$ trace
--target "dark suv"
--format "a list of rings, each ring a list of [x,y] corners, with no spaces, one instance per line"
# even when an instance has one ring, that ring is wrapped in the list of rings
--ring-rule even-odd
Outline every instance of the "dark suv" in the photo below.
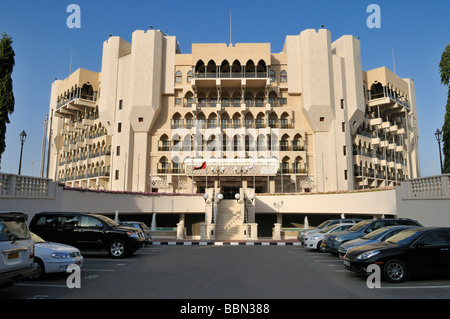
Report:
[[[323,249],[334,254],[338,254],[338,250],[340,245],[345,242],[358,238],[362,237],[367,234],[377,229],[392,226],[404,225],[409,226],[423,226],[415,220],[399,218],[381,218],[383,219],[364,220],[358,223],[347,230],[340,232],[326,235],[321,244]]]
[[[81,249],[106,250],[113,258],[120,258],[132,254],[138,249],[144,246],[145,237],[142,231],[134,228],[121,226],[113,220],[107,217],[96,214],[77,212],[42,212],[35,215],[32,219],[29,227],[31,231],[46,240],[71,245]]]

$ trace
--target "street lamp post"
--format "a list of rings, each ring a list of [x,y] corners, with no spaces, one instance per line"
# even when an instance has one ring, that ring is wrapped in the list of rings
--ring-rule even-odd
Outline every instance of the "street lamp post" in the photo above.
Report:
[[[22,157],[23,151],[23,145],[26,139],[27,135],[25,131],[23,130],[20,134],[21,149],[20,154],[19,166],[18,175],[21,175]]]
[[[435,133],[436,140],[438,141],[439,150],[440,166],[441,170],[441,174],[443,173],[442,158],[441,152],[441,148],[440,141],[441,143],[442,130],[441,132],[438,128]]]

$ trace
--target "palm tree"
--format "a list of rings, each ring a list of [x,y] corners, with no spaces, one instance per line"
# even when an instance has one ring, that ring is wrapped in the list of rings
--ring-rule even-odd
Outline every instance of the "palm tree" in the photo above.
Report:
[[[0,164],[1,162],[1,156],[5,150],[6,146],[5,140],[6,130],[6,124],[10,124],[9,116],[14,110],[14,98],[12,80],[11,76],[15,62],[14,58],[15,54],[12,45],[12,39],[6,33],[2,33],[0,40]]]
[[[448,86],[448,96],[446,108],[446,112],[444,118],[444,124],[442,128],[443,151],[444,157],[443,173],[450,173],[450,44],[448,44],[445,49],[441,57],[439,65],[441,80],[441,84]]]

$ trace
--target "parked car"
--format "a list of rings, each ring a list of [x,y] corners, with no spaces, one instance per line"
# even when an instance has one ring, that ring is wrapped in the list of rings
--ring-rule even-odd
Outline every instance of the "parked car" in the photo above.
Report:
[[[336,224],[347,223],[351,223],[355,224],[362,220],[360,219],[349,219],[343,218],[345,219],[333,219],[327,220],[318,225],[317,227],[313,228],[308,228],[298,232],[298,239],[303,245],[304,239],[308,233],[315,232],[319,231],[329,226],[335,225]]]
[[[26,224],[27,216],[26,214],[19,212],[0,212],[0,288],[8,287],[23,279],[28,278],[33,272],[34,245],[28,228]]]
[[[41,279],[46,274],[51,273],[66,272],[67,266],[75,264],[81,267],[83,263],[84,259],[79,249],[68,245],[51,242],[46,241],[34,233],[30,233],[35,246],[35,254],[34,259],[35,269],[34,273],[29,277],[32,279]]]
[[[150,243],[152,239],[152,236],[151,231],[145,223],[137,221],[119,221],[119,224],[123,226],[135,228],[142,230],[144,234],[146,243]]]
[[[389,226],[387,227],[381,228],[363,236],[363,237],[348,241],[340,245],[338,250],[340,259],[343,259],[343,257],[347,252],[349,250],[356,247],[369,244],[376,243],[384,241],[388,239],[394,235],[406,229],[418,226]]]
[[[124,257],[133,253],[137,250],[145,245],[145,237],[142,231],[134,228],[125,227],[120,225],[110,218],[96,214],[77,212],[42,212],[35,215],[30,223],[30,230],[39,236],[48,241],[61,243],[76,247],[81,250],[85,249],[106,250],[111,257],[118,258]]]
[[[326,235],[321,245],[324,246],[325,250],[334,254],[338,254],[338,250],[340,245],[348,241],[358,238],[362,237],[367,234],[377,229],[389,226],[400,225],[419,226],[423,226],[415,220],[408,219],[390,218],[379,219],[365,220],[358,223],[352,227],[345,231],[337,233]]]
[[[354,248],[348,251],[343,260],[345,267],[354,272],[367,274],[367,267],[372,264],[376,264],[380,266],[383,277],[387,282],[398,283],[405,281],[408,276],[416,274],[435,273],[448,273],[450,270],[450,228],[424,227],[418,227],[405,230],[382,242],[362,246]]]
[[[345,223],[347,224],[341,223],[343,224],[335,224],[327,227],[317,232],[312,232],[307,234],[307,237],[305,237],[303,246],[307,248],[315,249],[319,251],[325,252],[325,250],[323,250],[321,245],[322,241],[326,234],[329,234],[346,230],[354,225],[353,223]]]

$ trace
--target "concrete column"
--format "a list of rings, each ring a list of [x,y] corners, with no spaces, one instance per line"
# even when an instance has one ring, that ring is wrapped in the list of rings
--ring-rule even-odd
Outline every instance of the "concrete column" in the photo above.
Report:
[[[281,240],[281,224],[279,223],[275,223],[274,225],[272,239],[275,240]]]
[[[274,179],[270,179],[269,182],[269,193],[275,193],[275,181]]]

